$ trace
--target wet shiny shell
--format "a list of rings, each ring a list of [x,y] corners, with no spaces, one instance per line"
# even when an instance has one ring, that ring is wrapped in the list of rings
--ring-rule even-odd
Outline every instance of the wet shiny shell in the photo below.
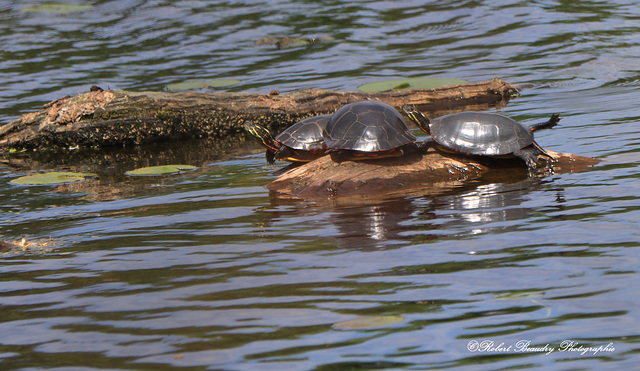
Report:
[[[510,118],[496,114],[477,112],[464,112],[444,116],[432,120],[430,126],[432,138],[441,145],[462,153],[480,155],[503,155],[510,154],[531,144],[534,140],[533,133],[527,128]]]
[[[323,132],[331,116],[332,115],[320,115],[302,120],[294,124],[278,135],[275,139],[280,143],[288,147],[299,150],[314,152],[323,150],[325,148],[324,141]]]
[[[345,105],[335,112],[328,123],[324,133],[326,145],[332,149],[353,150],[367,152],[374,152],[391,150],[415,142],[416,138],[411,134],[401,115],[390,105],[376,101],[361,101]]]

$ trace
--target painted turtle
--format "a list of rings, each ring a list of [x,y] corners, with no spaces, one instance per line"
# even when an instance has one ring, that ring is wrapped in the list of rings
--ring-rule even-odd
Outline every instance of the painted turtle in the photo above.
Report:
[[[360,101],[345,105],[336,111],[331,117],[324,131],[325,142],[334,160],[358,160],[400,156],[404,154],[407,150],[416,149],[416,138],[410,133],[407,125],[398,111],[389,105],[378,101]]]
[[[267,148],[266,157],[268,163],[272,164],[277,160],[283,160],[293,162],[309,162],[318,158],[326,154],[326,147],[324,143],[323,131],[330,119],[331,115],[321,115],[302,120],[292,125],[274,138],[270,132],[265,128],[257,124],[245,124],[244,128],[262,144]]]
[[[553,158],[534,141],[533,131],[542,129],[551,128],[557,125],[560,119],[558,114],[553,114],[548,121],[527,126],[521,124],[512,119],[498,114],[479,112],[465,112],[447,115],[431,120],[413,106],[404,106],[404,111],[422,130],[431,135],[431,140],[426,142],[425,146],[436,143],[442,148],[469,155],[497,156],[506,155],[511,155],[524,160],[531,172],[538,166],[538,155]]]

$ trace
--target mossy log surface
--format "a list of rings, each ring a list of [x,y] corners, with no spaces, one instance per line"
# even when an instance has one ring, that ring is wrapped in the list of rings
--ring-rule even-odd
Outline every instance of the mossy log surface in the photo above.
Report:
[[[273,129],[281,129],[307,117],[333,112],[343,105],[355,101],[369,99],[380,100],[398,108],[406,104],[413,104],[429,112],[477,104],[487,105],[505,101],[518,93],[518,87],[496,78],[490,81],[422,90],[404,90],[369,93],[361,92],[342,92],[312,89],[286,94],[272,92],[267,94],[222,92],[214,93],[172,92],[140,92],[94,89],[89,92],[59,99],[46,104],[42,110],[26,114],[0,128],[0,149],[30,149],[84,147],[134,144],[157,141],[204,137],[220,138],[243,131],[243,123],[248,120]]]
[[[280,197],[306,199],[347,198],[383,198],[401,195],[432,195],[447,192],[462,186],[466,183],[488,177],[496,178],[506,182],[524,179],[529,175],[525,165],[521,160],[492,160],[486,157],[472,157],[448,155],[430,148],[425,154],[416,153],[395,158],[383,158],[374,160],[334,162],[329,155],[287,171],[266,186],[270,190],[276,192]],[[538,169],[540,175],[584,171],[598,163],[597,159],[565,153],[559,153],[546,150],[554,159],[554,163],[548,163],[545,168]]]

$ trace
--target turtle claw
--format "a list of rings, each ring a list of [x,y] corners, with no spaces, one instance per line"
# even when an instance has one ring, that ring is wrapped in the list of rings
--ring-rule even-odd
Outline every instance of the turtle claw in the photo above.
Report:
[[[268,149],[266,152],[265,157],[268,164],[273,165],[275,162],[275,158],[276,153]]]
[[[534,156],[534,158],[529,159],[525,160],[526,162],[529,177],[542,177],[552,175],[556,172],[554,169],[553,164],[557,162],[553,157],[541,154],[540,156]],[[541,156],[545,156],[544,163],[542,165],[539,161]]]

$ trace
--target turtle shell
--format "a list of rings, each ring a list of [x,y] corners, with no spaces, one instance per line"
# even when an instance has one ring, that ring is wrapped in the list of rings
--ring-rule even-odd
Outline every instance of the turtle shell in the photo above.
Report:
[[[332,115],[320,115],[302,120],[294,124],[278,135],[275,140],[283,145],[293,149],[314,152],[323,151],[325,148],[323,132],[331,116]]]
[[[351,150],[365,152],[374,152],[389,151],[415,142],[416,138],[410,133],[408,127],[399,112],[390,105],[377,101],[360,101],[344,105],[332,115],[324,131],[325,142],[328,147],[335,150]]]
[[[479,112],[463,112],[448,115],[432,120],[429,126],[432,138],[439,144],[450,149],[466,154],[481,155],[508,155],[533,143],[534,139],[532,131],[514,120],[498,114]]]

